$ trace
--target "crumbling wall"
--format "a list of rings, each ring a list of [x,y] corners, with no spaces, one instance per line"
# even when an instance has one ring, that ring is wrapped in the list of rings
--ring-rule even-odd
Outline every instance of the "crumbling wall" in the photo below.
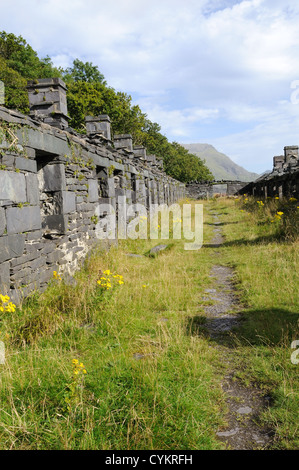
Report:
[[[246,194],[255,196],[261,198],[273,197],[286,198],[292,197],[299,198],[299,163],[298,146],[285,146],[283,155],[273,157],[273,171],[259,178],[255,181],[250,183],[240,190],[238,194]]]
[[[213,182],[191,182],[186,185],[186,189],[188,196],[194,199],[208,199],[213,197],[216,195],[226,196],[230,196],[234,195],[244,187],[247,183],[235,181],[215,181]]]
[[[143,203],[148,208],[155,203],[171,203],[185,196],[185,185],[164,174],[162,161],[153,156],[147,156],[145,147],[133,148],[131,135],[117,135],[111,141],[110,122],[109,116],[87,117],[86,121],[87,135],[82,137],[69,128],[65,97],[65,85],[58,79],[47,79],[29,83],[29,95],[31,107],[31,116],[25,116],[15,111],[0,107],[0,293],[9,295],[15,302],[19,302],[21,296],[25,297],[34,290],[43,290],[56,271],[72,275],[91,248],[98,240],[99,229],[105,224],[108,213],[102,214],[99,208],[105,202],[118,213],[120,200],[128,204]]]

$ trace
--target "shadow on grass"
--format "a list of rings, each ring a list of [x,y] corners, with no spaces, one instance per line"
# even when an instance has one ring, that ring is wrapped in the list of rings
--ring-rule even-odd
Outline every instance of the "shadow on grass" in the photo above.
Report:
[[[268,309],[244,310],[231,317],[233,320],[231,324],[232,328],[225,331],[221,331],[221,322],[223,322],[223,326],[227,325],[227,317],[222,317],[208,318],[209,324],[208,329],[207,318],[204,314],[186,318],[185,330],[187,334],[193,336],[201,336],[205,338],[210,338],[210,330],[219,330],[218,334],[213,334],[213,341],[231,348],[236,348],[242,346],[270,346],[268,347],[283,346],[290,347],[292,341],[299,340],[299,313],[294,311],[276,308],[270,308]]]
[[[204,225],[215,226],[221,226],[237,224],[239,223],[238,221],[234,221],[232,222],[214,222],[208,223],[210,222],[204,222]]]
[[[271,234],[273,235],[261,236],[256,238],[252,240],[250,240],[243,238],[231,241],[225,241],[221,243],[220,248],[241,246],[243,245],[252,246],[262,244],[267,244],[277,242],[288,243],[284,240],[281,240],[279,236],[280,235],[275,235]],[[203,244],[202,248],[214,248],[216,244]],[[219,246],[218,244],[217,247]]]
[[[267,309],[246,310],[239,313],[242,320],[239,327],[234,332],[236,339],[239,344],[244,344],[276,346],[288,343],[291,344],[292,340],[299,339],[299,313],[289,310],[277,308],[271,308]]]

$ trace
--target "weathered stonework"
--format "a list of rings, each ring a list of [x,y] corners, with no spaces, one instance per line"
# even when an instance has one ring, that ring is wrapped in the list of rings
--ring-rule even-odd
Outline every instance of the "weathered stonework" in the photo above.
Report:
[[[149,209],[152,204],[172,203],[185,196],[185,186],[167,175],[163,170],[163,162],[154,156],[147,156],[146,149],[141,147],[133,148],[131,135],[115,135],[115,143],[111,139],[110,120],[108,116],[87,117],[87,135],[80,135],[68,127],[68,121],[64,83],[57,79],[47,79],[29,83],[30,117],[0,106],[0,129],[9,129],[11,138],[6,138],[5,132],[0,132],[0,185],[0,293],[9,295],[16,303],[21,296],[26,296],[34,290],[43,290],[53,275],[54,270],[72,275],[91,248],[99,242],[98,236],[100,225],[104,223],[109,214],[100,214],[99,205],[106,202],[118,212],[120,203],[118,197],[122,196],[128,204],[141,202]]]
[[[189,197],[196,199],[208,199],[213,197],[216,195],[226,196],[230,196],[234,195],[244,187],[247,183],[236,181],[200,182],[191,182],[186,185],[186,191]]]
[[[248,184],[238,192],[241,194],[247,194],[262,198],[273,197],[294,197],[299,199],[299,163],[298,146],[286,146],[284,149],[284,155],[273,157],[273,168],[272,172],[262,176],[255,181]]]

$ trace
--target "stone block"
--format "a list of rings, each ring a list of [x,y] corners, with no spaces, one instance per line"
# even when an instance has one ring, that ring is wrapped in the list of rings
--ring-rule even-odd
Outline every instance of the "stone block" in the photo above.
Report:
[[[53,215],[45,216],[43,219],[42,223],[42,227],[45,231],[46,233],[48,232],[52,233],[53,232],[60,234],[64,234],[67,230],[68,226],[68,217],[62,214],[56,214],[58,215]]]
[[[118,188],[116,189],[115,190],[115,197],[117,198],[121,196],[125,196],[126,194],[126,190],[124,189]]]
[[[24,249],[25,243],[25,239],[24,235],[12,235],[8,236],[0,237],[0,264],[8,260],[22,256]]]
[[[34,253],[33,251],[25,255],[23,255],[19,257],[12,260],[10,261],[12,270],[18,266],[23,265],[29,262],[31,263],[34,260],[39,258],[40,257],[40,253],[36,250]]]
[[[30,158],[35,159],[36,155],[36,153],[34,149],[30,147],[24,147],[25,152],[27,157]]]
[[[93,164],[97,167],[101,168],[105,168],[109,166],[109,159],[106,157],[101,156],[96,154],[92,154],[92,158]]]
[[[52,252],[47,255],[47,259],[46,260],[47,264],[51,264],[56,263],[59,261],[62,256],[62,255],[61,251],[55,250],[57,251]]]
[[[29,241],[37,241],[41,239],[43,235],[43,232],[41,230],[38,230],[31,232],[27,234],[26,240]]]
[[[15,162],[15,167],[18,169],[30,172],[36,173],[37,171],[37,165],[36,161],[31,159],[20,157],[16,157]]]
[[[42,170],[40,170],[38,174],[40,190],[47,192],[51,192],[60,191],[66,190],[66,184],[65,169],[64,165],[60,163],[61,164],[56,164],[48,165],[44,166]]]
[[[6,222],[5,211],[4,209],[0,207],[0,236],[2,236],[5,231],[6,227]]]
[[[35,230],[39,230],[41,227],[41,221],[40,208],[37,206],[26,206],[21,208],[15,207],[9,208],[6,210],[7,226],[7,233],[9,234],[20,233]]]
[[[7,237],[8,239],[10,258],[16,258],[22,256],[24,252],[25,244],[25,234],[18,234],[14,235],[10,235]]]
[[[107,180],[106,193],[106,197],[112,198],[115,197],[115,187],[114,178],[108,178]]]
[[[81,204],[77,204],[77,211],[84,211],[82,212],[92,211],[94,208],[94,204],[92,203],[79,203]]]
[[[6,293],[7,293],[10,288],[10,264],[9,262],[5,262],[0,265],[0,292],[2,295]]]
[[[37,175],[35,174],[27,174],[26,177],[26,182],[27,200],[30,204],[34,205],[38,205],[40,200],[40,195],[39,191]]]
[[[39,280],[40,284],[49,282],[53,277],[53,271],[56,269],[53,267],[50,269],[43,269],[40,273],[40,275]]]
[[[11,279],[13,282],[17,282],[20,284],[24,283],[25,284],[27,283],[31,272],[30,268],[27,267],[27,268],[22,269],[12,274]]]
[[[12,155],[4,155],[2,158],[2,165],[5,165],[7,167],[12,168],[14,167],[15,157]]]
[[[16,203],[22,203],[26,202],[26,188],[25,175],[18,173],[10,171],[4,171],[0,170],[0,200],[10,200]]]
[[[20,143],[36,150],[40,150],[46,152],[56,155],[70,155],[70,149],[66,141],[45,132],[40,132],[40,130],[36,130],[28,128],[21,129],[17,129],[16,133]]]
[[[31,270],[35,271],[35,270],[40,268],[46,265],[46,261],[45,257],[40,257],[30,262],[30,266]]]
[[[74,192],[68,191],[61,191],[60,195],[61,197],[61,210],[63,214],[67,214],[76,211],[76,196]]]
[[[45,245],[44,247],[41,251],[41,252],[43,255],[47,255],[49,253],[56,250],[56,244],[54,242],[48,241],[43,244]]]
[[[97,202],[99,198],[98,189],[98,181],[96,180],[91,180],[91,178],[88,182],[89,186],[88,191],[88,196],[89,202]]]
[[[8,242],[8,237],[6,236],[0,238],[0,263],[2,263],[10,259],[10,252]]]

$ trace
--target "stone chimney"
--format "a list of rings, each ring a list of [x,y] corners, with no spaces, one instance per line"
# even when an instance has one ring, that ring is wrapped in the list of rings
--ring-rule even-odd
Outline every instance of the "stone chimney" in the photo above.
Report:
[[[96,138],[102,136],[104,137],[108,144],[111,144],[111,121],[109,116],[107,115],[100,115],[95,117],[93,116],[86,116],[85,120],[86,124],[86,129],[88,137],[92,138]]]
[[[146,161],[147,158],[146,153],[146,148],[142,146],[137,146],[133,148],[134,156],[134,157],[143,161]]]
[[[160,170],[163,170],[164,166],[163,160],[162,158],[158,158],[157,156],[157,165]]]
[[[133,152],[133,150],[132,135],[130,134],[122,134],[118,135],[114,135],[114,145],[115,149],[124,149],[130,152]]]
[[[146,158],[147,161],[151,166],[156,165],[156,156],[154,155],[147,155]]]
[[[291,155],[292,156],[297,156],[298,159],[298,146],[287,146],[285,147],[284,148],[285,158],[285,162],[288,163],[289,163]]]
[[[284,155],[280,155],[282,156],[274,156],[273,159],[273,169],[282,169],[285,161],[285,159]]]
[[[67,113],[67,101],[66,94],[67,88],[64,82],[59,78],[45,78],[47,79],[32,80],[28,81],[27,86],[29,101],[30,113],[30,117],[39,119],[48,124],[61,129],[67,128],[69,117]]]

